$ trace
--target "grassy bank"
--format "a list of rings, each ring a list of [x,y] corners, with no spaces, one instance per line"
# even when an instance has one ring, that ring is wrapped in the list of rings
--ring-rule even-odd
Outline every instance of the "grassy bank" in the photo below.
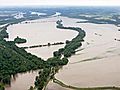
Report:
[[[55,78],[53,80],[54,83],[58,84],[63,87],[70,89],[77,90],[120,90],[120,87],[113,87],[115,86],[111,87],[94,87],[82,88],[69,85],[66,84]]]

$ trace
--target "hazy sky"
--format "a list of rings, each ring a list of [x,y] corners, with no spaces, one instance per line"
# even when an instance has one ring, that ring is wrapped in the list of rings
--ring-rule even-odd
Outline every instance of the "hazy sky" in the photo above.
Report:
[[[102,6],[120,6],[120,0],[0,0],[0,6],[3,5],[3,6],[6,5],[73,5],[88,6],[88,5],[91,6],[99,6],[97,5]]]

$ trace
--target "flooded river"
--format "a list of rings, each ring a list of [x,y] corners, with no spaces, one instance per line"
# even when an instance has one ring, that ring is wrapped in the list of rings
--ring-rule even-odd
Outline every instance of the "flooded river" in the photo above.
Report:
[[[84,45],[78,49],[82,49],[82,50],[78,52],[73,56],[69,58],[69,62],[70,63],[65,66],[55,75],[57,79],[58,79],[69,85],[80,87],[102,86],[119,86],[120,84],[120,77],[119,79],[120,71],[120,64],[119,66],[120,60],[120,42],[116,40],[115,39],[115,38],[120,39],[120,32],[119,32],[117,27],[113,25],[107,24],[102,24],[82,23],[77,23],[75,22],[80,21],[79,19],[75,19],[63,17],[61,17],[65,26],[74,26],[80,27],[85,30],[86,34],[85,41],[83,44]],[[9,40],[12,40],[18,36],[27,39],[27,43],[18,45],[19,46],[26,46],[44,44],[48,43],[61,42],[65,42],[65,40],[70,40],[78,34],[74,31],[64,30],[57,29],[56,26],[55,21],[59,18],[55,17],[51,17],[53,18],[48,18],[44,19],[29,21],[32,23],[24,23],[13,25],[8,27],[8,32],[10,36]],[[11,82],[11,87],[10,87],[5,90],[26,90],[30,87],[29,86],[33,85],[35,77],[37,74],[37,72],[22,74],[23,75],[19,74],[15,81]],[[64,45],[58,45],[58,46],[31,48],[33,49],[27,49],[27,51],[44,59],[48,59],[47,58],[52,56],[52,52],[62,47],[64,47]],[[60,86],[50,82],[47,88],[47,90],[67,90]]]
[[[22,38],[23,38],[27,39],[27,43],[22,44],[18,44],[19,47],[23,47],[27,46],[36,45],[58,42],[65,42],[66,40],[70,40],[75,37],[78,33],[79,32],[66,30],[61,29],[57,29],[56,26],[56,21],[59,19],[56,17],[51,17],[53,18],[40,19],[38,20],[26,21],[30,23],[28,23],[22,22],[21,24],[17,24],[15,25],[9,26],[7,31],[9,34],[9,39],[6,40],[12,40],[12,41],[18,36]],[[34,84],[34,80],[35,78],[38,74],[37,70],[36,72],[25,73],[23,74],[18,74],[18,75],[16,79],[17,80],[13,80],[10,87],[6,88],[6,90],[27,90],[30,86]],[[46,60],[48,58],[52,57],[54,51],[59,49],[60,48],[65,46],[63,45],[55,45],[57,46],[43,47],[39,47],[35,48],[27,49],[27,52],[29,52],[33,54]]]

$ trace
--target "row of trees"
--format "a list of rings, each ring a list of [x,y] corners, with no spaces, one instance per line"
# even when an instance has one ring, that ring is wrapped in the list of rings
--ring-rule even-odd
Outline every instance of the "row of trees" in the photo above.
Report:
[[[57,28],[64,29],[66,29],[75,30],[79,32],[77,36],[70,41],[68,41],[67,39],[66,44],[64,48],[60,48],[58,51],[54,51],[53,53],[53,57],[48,59],[46,62],[46,64],[45,68],[41,69],[39,73],[39,76],[36,77],[35,84],[35,88],[31,87],[30,86],[30,90],[33,90],[37,88],[37,90],[45,90],[46,87],[49,81],[54,79],[54,75],[57,73],[60,68],[61,67],[67,64],[68,62],[67,56],[68,57],[69,57],[73,54],[75,54],[75,50],[82,45],[81,42],[85,40],[82,39],[85,37],[85,33],[81,28],[73,27],[64,27],[62,23],[61,25],[62,21],[63,20],[59,20],[55,23],[59,24],[57,26]],[[61,58],[63,54],[64,57],[61,59]]]
[[[47,46],[50,47],[48,46],[59,45],[64,44],[64,42],[58,42],[54,43],[51,43],[53,44],[49,43],[41,45],[36,45],[24,47],[21,47],[25,49],[32,48],[43,47]]]
[[[45,90],[46,87],[49,82],[49,81],[53,79],[55,74],[56,74],[61,67],[62,66],[67,64],[68,63],[68,59],[67,58],[63,58],[61,59],[57,57],[52,57],[54,58],[49,58],[46,62],[46,64],[44,68],[39,71],[39,76],[36,76],[35,83],[35,88],[37,88],[37,90]]]
[[[54,52],[53,55],[56,56],[61,57],[59,56],[64,55],[64,57],[69,57],[73,54],[75,54],[75,50],[83,44],[81,42],[85,41],[82,39],[84,38],[86,34],[85,31],[78,27],[64,27],[62,24],[61,26],[61,22],[63,21],[59,20],[57,22],[58,25],[56,27],[61,29],[65,29],[74,30],[78,32],[78,35],[70,41],[66,40],[66,44],[64,48],[59,49],[59,50]]]

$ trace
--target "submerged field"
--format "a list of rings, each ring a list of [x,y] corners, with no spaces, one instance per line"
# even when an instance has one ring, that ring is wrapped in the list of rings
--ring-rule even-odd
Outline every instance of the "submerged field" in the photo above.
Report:
[[[77,23],[75,22],[82,21],[84,20],[70,18],[64,17],[60,17],[60,19],[62,19],[65,26],[72,26],[81,27],[86,32],[85,43],[84,41],[82,47],[78,48],[81,50],[76,53],[76,54],[69,58],[69,64],[65,66],[55,75],[57,79],[69,85],[80,87],[86,87],[107,86],[119,86],[120,80],[119,81],[120,69],[119,63],[120,53],[119,51],[120,47],[120,42],[115,40],[115,38],[120,38],[120,34],[117,27],[115,25],[105,24],[82,23]],[[47,21],[49,22],[39,23],[31,23],[25,24],[23,23],[15,25],[8,27],[8,32],[10,36],[9,40],[12,40],[18,36],[22,37],[27,39],[28,42],[24,44],[18,45],[19,46],[37,45],[36,44],[60,41],[70,40],[77,35],[77,32],[73,31],[60,29],[56,29],[55,21],[58,19],[55,17],[51,17],[53,18],[49,18],[37,20],[34,22],[39,21]],[[10,87],[5,90],[17,90],[15,89],[22,90],[20,89],[25,90],[31,85],[31,82],[34,82],[33,76],[35,79],[36,72],[34,73],[30,72],[32,73],[26,73],[21,75],[19,74],[15,81],[12,82],[11,87]],[[55,46],[38,48],[28,49],[27,51],[42,58],[47,59],[47,58],[52,56],[52,52],[64,46],[65,45],[61,45],[59,46]],[[47,90],[64,90],[64,88],[58,85],[51,82],[50,82],[47,88]],[[28,83],[27,84],[27,85],[23,84],[22,86],[19,86],[19,84],[24,82]],[[33,79],[27,79],[28,76]]]

